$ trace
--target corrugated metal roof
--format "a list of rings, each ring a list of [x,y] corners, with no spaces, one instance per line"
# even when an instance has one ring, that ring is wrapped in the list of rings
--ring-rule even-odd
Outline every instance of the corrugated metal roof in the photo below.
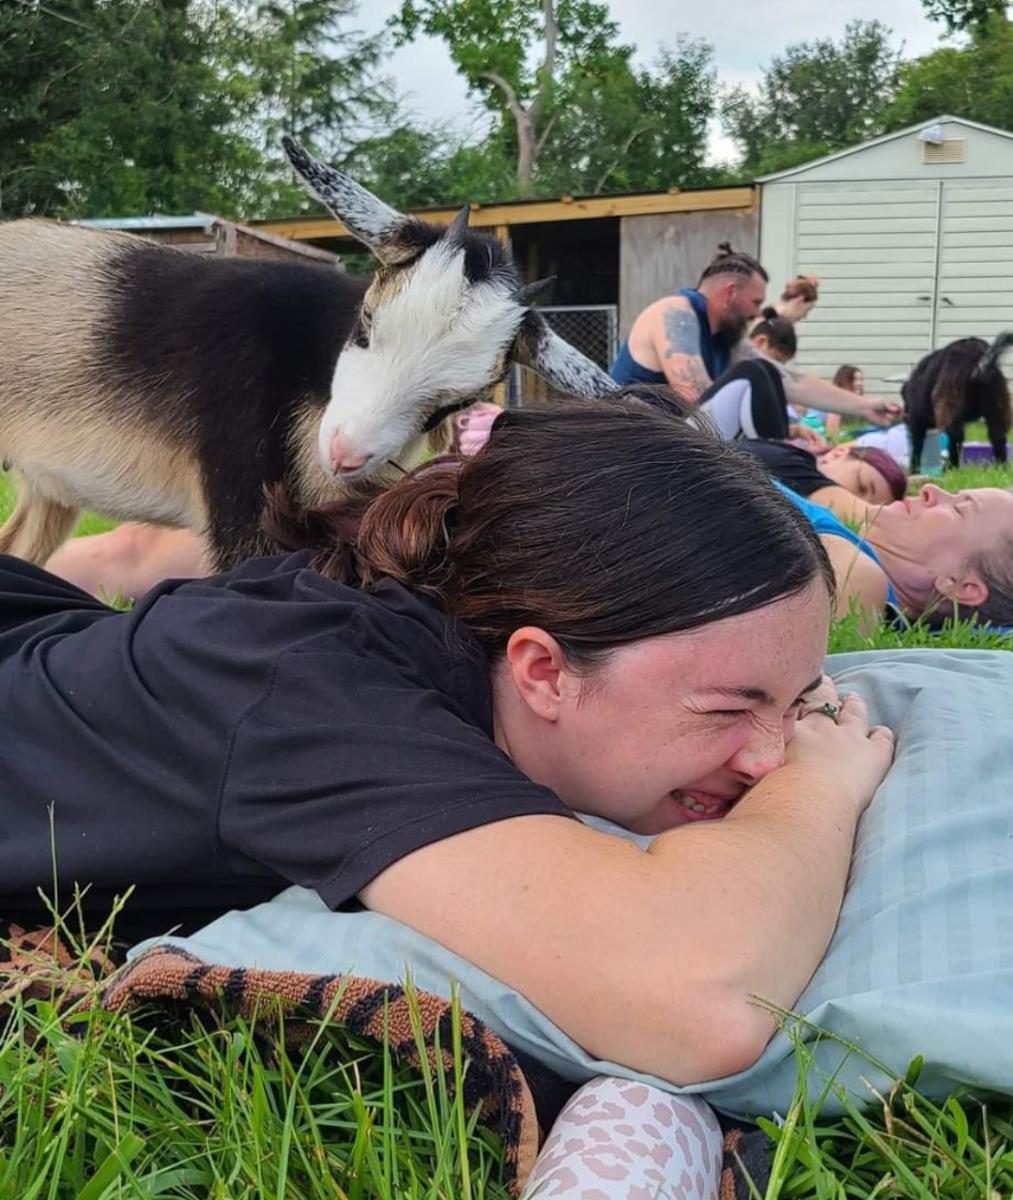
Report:
[[[205,228],[219,218],[211,214],[196,213],[198,214],[174,216],[158,214],[142,217],[103,218],[97,219],[79,219],[69,222],[80,226],[128,231],[181,229],[188,228]]]

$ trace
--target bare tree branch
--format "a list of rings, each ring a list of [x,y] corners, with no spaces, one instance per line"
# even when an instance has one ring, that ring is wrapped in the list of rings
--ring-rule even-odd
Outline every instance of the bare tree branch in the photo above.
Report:
[[[546,141],[557,120],[558,114],[554,112],[550,116],[542,133],[538,140],[536,147],[536,158],[540,155],[544,147]]]
[[[600,192],[612,171],[622,162],[636,138],[651,128],[651,124],[644,124],[635,129],[625,141],[618,155],[610,164],[597,181],[593,189],[594,194]]]
[[[92,33],[96,32],[92,27],[77,19],[52,8],[42,3],[35,4],[28,0],[15,0],[21,7],[32,10],[37,9],[49,16],[73,25]]]
[[[509,82],[496,72],[484,71],[478,73],[478,77],[487,79],[496,85],[503,92],[510,110],[516,121],[521,121],[528,115],[519,102],[516,94]]]

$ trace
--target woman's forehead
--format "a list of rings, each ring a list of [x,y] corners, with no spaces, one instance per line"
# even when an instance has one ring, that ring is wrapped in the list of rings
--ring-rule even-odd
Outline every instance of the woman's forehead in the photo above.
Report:
[[[822,663],[829,619],[829,597],[823,581],[815,578],[803,591],[742,614],[714,621],[695,629],[649,638],[628,647],[627,665],[661,677],[666,675],[686,688],[751,686],[757,677],[776,677],[787,670],[812,675],[812,665]],[[809,683],[808,676],[799,686]]]

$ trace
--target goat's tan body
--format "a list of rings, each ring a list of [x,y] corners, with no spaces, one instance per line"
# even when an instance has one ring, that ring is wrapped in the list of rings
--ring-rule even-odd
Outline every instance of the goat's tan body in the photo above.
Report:
[[[17,509],[0,531],[0,551],[43,563],[70,532],[82,507],[92,507],[112,517],[204,529],[206,515],[191,447],[151,428],[129,393],[109,385],[94,354],[108,328],[109,314],[99,283],[110,242],[136,242],[119,234],[98,234],[39,220],[0,225],[0,457],[16,474],[18,493]]]

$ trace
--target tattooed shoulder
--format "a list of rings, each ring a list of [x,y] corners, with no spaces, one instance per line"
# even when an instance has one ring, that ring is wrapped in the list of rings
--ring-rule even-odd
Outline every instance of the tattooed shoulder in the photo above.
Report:
[[[698,318],[694,312],[680,306],[673,305],[664,311],[663,320],[666,339],[665,358],[676,354],[699,355],[701,350]]]

